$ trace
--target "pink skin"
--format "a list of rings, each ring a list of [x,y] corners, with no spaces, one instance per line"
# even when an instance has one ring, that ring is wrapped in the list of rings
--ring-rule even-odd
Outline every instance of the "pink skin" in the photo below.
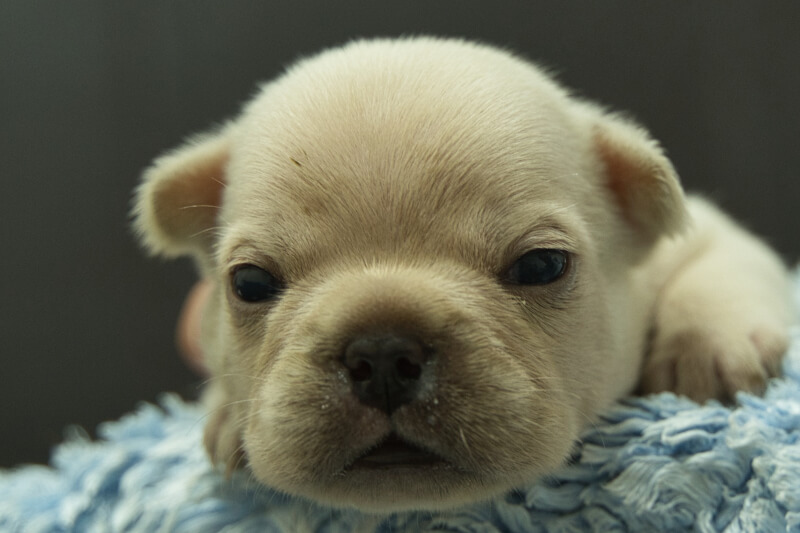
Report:
[[[176,343],[180,354],[187,366],[196,373],[203,376],[208,376],[208,371],[204,363],[202,350],[199,342],[202,312],[209,295],[213,286],[209,280],[201,280],[191,289],[185,301],[180,313],[177,325],[176,338]]]

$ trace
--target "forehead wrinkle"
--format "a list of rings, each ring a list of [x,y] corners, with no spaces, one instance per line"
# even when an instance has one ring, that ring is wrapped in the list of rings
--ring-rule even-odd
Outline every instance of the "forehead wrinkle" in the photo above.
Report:
[[[558,196],[559,189],[569,188],[573,172],[554,173],[549,161],[523,155],[489,151],[473,137],[472,144],[462,145],[458,152],[444,150],[436,155],[436,145],[428,153],[412,150],[386,152],[386,147],[379,142],[368,156],[346,157],[347,150],[338,150],[334,158],[325,150],[300,150],[298,157],[270,152],[268,167],[239,162],[250,174],[247,180],[235,180],[229,188],[239,190],[236,212],[231,218],[244,217],[264,235],[270,235],[266,242],[290,263],[309,266],[325,256],[342,255],[344,249],[374,254],[397,253],[422,253],[435,242],[442,253],[480,257],[480,264],[491,264],[494,244],[528,229],[539,216],[529,205],[542,205]],[[326,250],[333,243],[338,250]]]
[[[512,158],[498,150],[491,151],[474,143],[461,145],[460,154],[445,148],[392,150],[380,142],[373,146],[370,154],[351,157],[346,156],[353,146],[343,146],[337,149],[302,150],[303,156],[277,155],[266,169],[262,167],[261,176],[252,175],[241,183],[232,183],[230,189],[245,189],[247,194],[239,194],[244,210],[256,213],[263,211],[288,212],[296,211],[313,219],[326,220],[344,232],[352,227],[383,231],[388,237],[412,228],[427,230],[428,224],[443,218],[467,218],[470,212],[502,210],[517,200],[533,196],[547,198],[547,189],[565,187],[565,183],[551,184],[541,177],[553,173],[547,166],[548,162],[537,161],[536,156],[525,158],[516,153]],[[245,164],[244,168],[258,167]]]
[[[492,273],[516,251],[522,252],[520,243],[558,243],[562,246],[575,247],[575,232],[563,215],[565,208],[554,202],[532,201],[530,197],[513,199],[499,195],[493,201],[461,206],[461,210],[455,209],[413,219],[397,219],[395,225],[380,225],[363,217],[347,217],[333,211],[325,217],[314,216],[294,210],[284,212],[272,205],[261,208],[259,215],[236,221],[225,240],[229,258],[239,246],[245,246],[251,258],[267,257],[277,265],[283,278],[288,281],[298,280],[321,268],[344,264],[367,265],[386,260],[402,263],[449,259],[486,273]],[[283,204],[279,199],[272,198],[273,202]]]

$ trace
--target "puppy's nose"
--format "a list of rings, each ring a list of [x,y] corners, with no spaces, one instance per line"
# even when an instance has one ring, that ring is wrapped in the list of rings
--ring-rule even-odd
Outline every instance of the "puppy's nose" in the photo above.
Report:
[[[425,365],[429,357],[425,347],[416,339],[388,334],[380,336],[366,336],[354,338],[345,349],[342,363],[349,371],[352,381],[353,392],[362,404],[378,408],[390,415],[399,407],[415,399],[419,391],[420,382],[425,370]]]

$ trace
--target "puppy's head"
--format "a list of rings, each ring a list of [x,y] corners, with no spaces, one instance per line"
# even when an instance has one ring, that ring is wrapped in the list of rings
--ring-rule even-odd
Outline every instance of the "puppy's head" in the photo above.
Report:
[[[627,344],[625,297],[630,271],[659,236],[680,229],[684,215],[681,190],[670,164],[642,130],[572,98],[531,65],[492,48],[455,41],[414,39],[355,43],[302,62],[260,92],[238,118],[211,135],[198,138],[155,162],[137,193],[136,226],[150,250],[167,255],[192,254],[217,287],[204,316],[204,342],[213,379],[214,410],[205,437],[214,461],[236,464],[241,449],[255,476],[269,486],[330,504],[379,511],[452,506],[498,493],[557,467],[568,454],[580,428],[598,409],[633,386],[639,366]]]

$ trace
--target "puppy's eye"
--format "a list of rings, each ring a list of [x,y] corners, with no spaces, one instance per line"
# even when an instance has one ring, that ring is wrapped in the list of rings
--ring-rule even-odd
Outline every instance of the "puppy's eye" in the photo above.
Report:
[[[507,272],[507,280],[513,283],[523,285],[542,285],[554,282],[563,276],[566,271],[568,262],[568,253],[560,250],[546,249],[538,249],[527,252],[516,261]]]
[[[252,303],[266,301],[275,298],[283,289],[283,284],[274,276],[265,270],[253,265],[244,265],[235,269],[232,275],[232,286],[237,297],[243,301]]]

